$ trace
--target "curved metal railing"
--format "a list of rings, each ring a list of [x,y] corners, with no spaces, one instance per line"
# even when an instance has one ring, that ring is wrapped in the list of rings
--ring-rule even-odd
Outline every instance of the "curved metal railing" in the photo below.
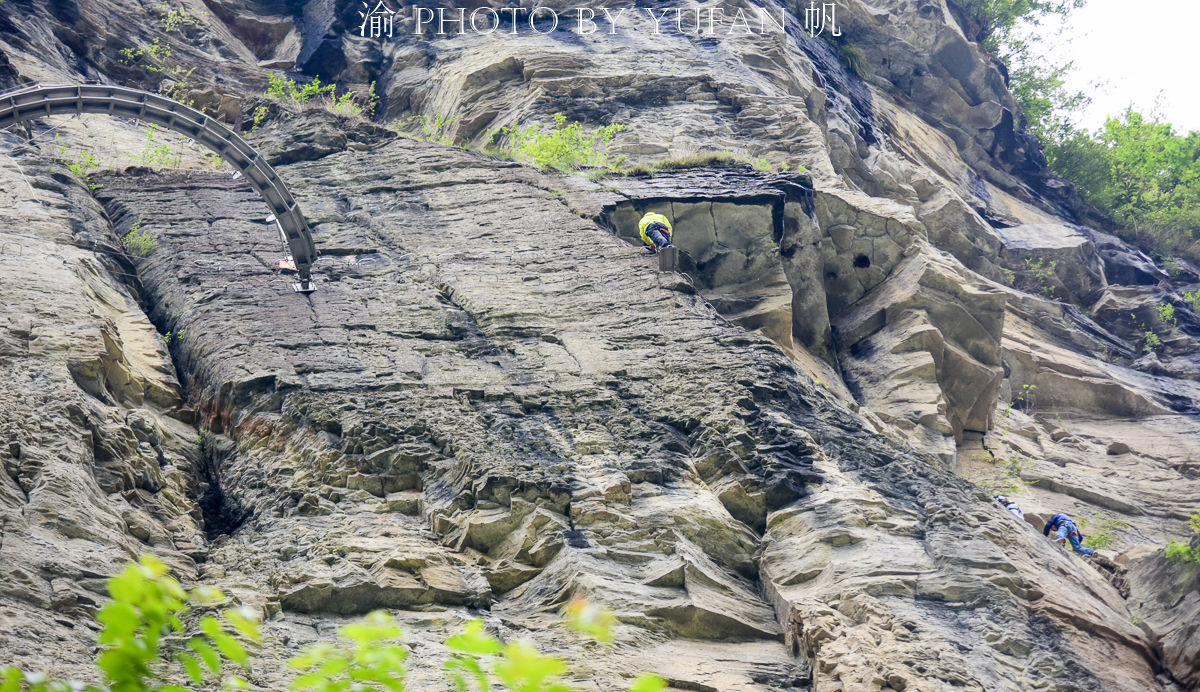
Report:
[[[309,227],[295,200],[272,167],[239,135],[216,120],[179,102],[145,91],[112,85],[44,85],[38,84],[0,94],[0,129],[16,123],[58,114],[100,114],[138,118],[186,135],[216,153],[243,174],[268,205],[290,250],[298,274],[297,291],[312,291],[311,268],[318,254],[312,239]]]

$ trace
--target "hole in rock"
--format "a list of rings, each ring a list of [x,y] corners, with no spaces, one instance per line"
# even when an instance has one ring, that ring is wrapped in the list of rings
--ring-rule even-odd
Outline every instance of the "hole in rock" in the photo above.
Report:
[[[855,268],[867,268],[871,266],[871,260],[867,255],[863,254],[858,254],[855,258],[853,263]]]

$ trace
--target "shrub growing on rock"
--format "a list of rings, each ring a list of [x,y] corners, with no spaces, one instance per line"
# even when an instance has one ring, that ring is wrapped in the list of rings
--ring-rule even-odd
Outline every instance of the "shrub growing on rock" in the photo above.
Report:
[[[1018,27],[1021,22],[1037,23],[1046,16],[1065,15],[1072,10],[1083,6],[1086,0],[961,0],[961,4],[978,24],[979,32],[975,39],[986,42],[999,40]]]
[[[121,241],[126,250],[137,257],[148,257],[157,247],[157,237],[152,231],[142,228],[142,221],[140,217],[126,234],[122,236]]]
[[[1183,297],[1190,302],[1194,311],[1200,314],[1200,290],[1192,292],[1184,292]]]
[[[1165,556],[1172,561],[1200,564],[1200,549],[1189,544],[1171,540],[1165,550]],[[1192,532],[1192,542],[1196,542],[1196,537],[1200,535],[1200,510],[1196,510],[1189,518],[1189,526]]]
[[[271,74],[269,78],[269,85],[265,96],[281,102],[304,106],[304,105],[315,104],[340,115],[356,117],[372,117],[378,102],[375,83],[371,83],[366,94],[361,95],[349,89],[338,96],[336,84],[322,84],[319,77],[314,77],[309,83],[299,83],[294,80],[284,78]],[[256,127],[259,122],[256,116]]]
[[[314,77],[309,83],[298,83],[294,80],[284,78],[271,74],[269,78],[269,84],[266,96],[283,102],[303,105],[319,97],[333,94],[336,89],[336,84],[322,84],[319,77]]]
[[[391,128],[398,134],[405,137],[447,145],[454,145],[454,138],[449,132],[450,126],[460,119],[456,118],[448,118],[440,112],[433,115],[417,115],[401,120],[393,121]]]
[[[611,167],[603,147],[611,141],[616,134],[626,129],[624,125],[612,124],[589,130],[580,122],[568,122],[563,114],[555,113],[553,126],[545,127],[535,124],[522,127],[517,124],[508,125],[500,133],[506,139],[499,149],[519,160],[523,160],[541,169],[556,169],[566,173],[584,166]]]
[[[1106,549],[1112,547],[1116,541],[1116,531],[1129,528],[1128,524],[1114,518],[1103,518],[1089,531],[1088,527],[1091,522],[1085,517],[1081,517],[1078,522],[1078,526],[1085,535],[1083,545],[1094,549]]]

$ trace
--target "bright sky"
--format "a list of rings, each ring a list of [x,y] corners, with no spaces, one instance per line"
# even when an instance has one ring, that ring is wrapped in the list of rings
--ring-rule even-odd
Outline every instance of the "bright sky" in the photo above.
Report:
[[[1196,58],[1200,45],[1200,0],[1088,0],[1086,7],[1072,11],[1061,34],[1058,27],[1044,26],[1039,32],[1048,45],[1051,57],[1058,62],[1075,61],[1075,70],[1068,78],[1068,87],[1091,94],[1093,102],[1080,118],[1078,124],[1093,129],[1103,124],[1107,114],[1118,114],[1131,103],[1144,114],[1154,110],[1157,101],[1159,115],[1182,131],[1200,130],[1200,63]]]

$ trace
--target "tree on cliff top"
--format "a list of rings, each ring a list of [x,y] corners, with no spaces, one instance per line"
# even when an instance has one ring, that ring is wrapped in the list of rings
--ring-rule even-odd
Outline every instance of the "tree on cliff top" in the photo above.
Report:
[[[960,0],[960,4],[978,25],[978,34],[970,38],[983,43],[992,53],[998,53],[1003,44],[1018,27],[1022,23],[1037,25],[1045,18],[1053,16],[1064,16],[1074,9],[1084,6],[1087,0]]]
[[[1085,199],[1110,216],[1120,227],[1119,234],[1129,240],[1165,256],[1181,255],[1200,261],[1200,132],[1179,133],[1169,124],[1128,109],[1121,116],[1109,118],[1098,132],[1076,131],[1061,139],[1045,142],[1047,155],[1052,170],[1075,183]]]

